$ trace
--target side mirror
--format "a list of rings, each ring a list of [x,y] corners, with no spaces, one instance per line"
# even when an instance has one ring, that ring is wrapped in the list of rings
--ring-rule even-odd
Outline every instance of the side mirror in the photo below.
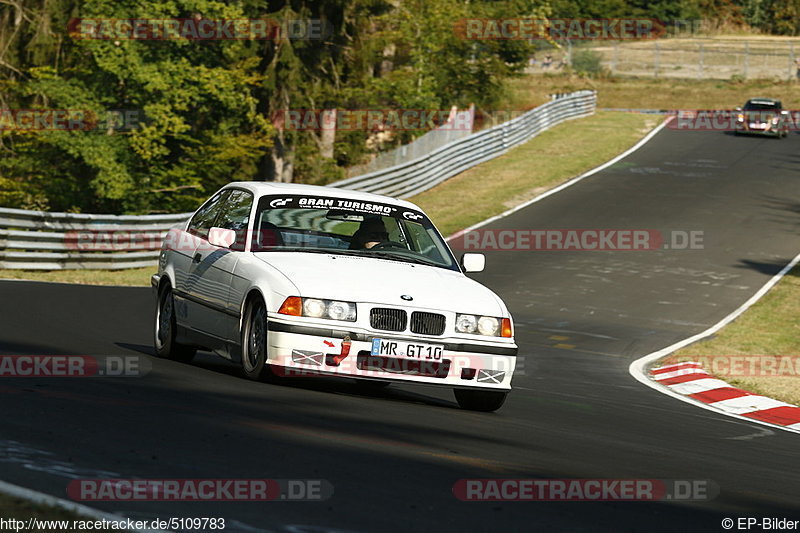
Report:
[[[230,248],[236,239],[236,232],[233,230],[216,227],[212,227],[209,231],[208,237],[208,241],[211,245],[224,248]]]
[[[466,253],[462,255],[461,262],[462,267],[465,272],[482,272],[485,267],[485,258],[484,254],[478,253]]]
[[[736,106],[735,111],[740,112],[742,111],[742,107],[737,107]]]

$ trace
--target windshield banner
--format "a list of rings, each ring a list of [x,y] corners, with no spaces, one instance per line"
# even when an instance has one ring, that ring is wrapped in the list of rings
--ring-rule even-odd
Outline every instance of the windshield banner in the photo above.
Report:
[[[350,214],[387,216],[422,223],[428,219],[424,214],[414,209],[384,203],[322,196],[282,195],[278,196],[264,196],[261,201],[262,209],[326,209],[332,211],[341,211],[343,215]]]

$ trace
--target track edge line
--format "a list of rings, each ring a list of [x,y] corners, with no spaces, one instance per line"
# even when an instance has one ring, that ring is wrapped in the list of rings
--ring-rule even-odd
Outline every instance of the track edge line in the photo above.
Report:
[[[0,492],[9,496],[18,498],[29,501],[35,504],[43,505],[63,510],[97,520],[104,519],[108,521],[122,522],[130,520],[126,517],[103,511],[54,496],[16,485],[0,480]],[[167,533],[162,530],[145,529],[125,530],[126,531],[135,531],[139,533]]]

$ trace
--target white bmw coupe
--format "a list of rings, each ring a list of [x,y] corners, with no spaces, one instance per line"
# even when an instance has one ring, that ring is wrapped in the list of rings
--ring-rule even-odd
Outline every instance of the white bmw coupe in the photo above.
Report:
[[[463,274],[484,270],[484,255],[466,253],[459,263],[426,214],[410,202],[367,193],[325,187],[261,182],[237,182],[224,186],[195,212],[188,222],[166,234],[160,256],[158,273],[151,278],[157,297],[154,326],[154,344],[158,356],[189,362],[198,349],[210,350],[241,365],[244,375],[252,380],[272,376],[336,376],[356,378],[364,384],[378,387],[392,383],[409,382],[451,387],[461,408],[491,412],[501,407],[511,387],[517,352],[510,313],[498,295]]]

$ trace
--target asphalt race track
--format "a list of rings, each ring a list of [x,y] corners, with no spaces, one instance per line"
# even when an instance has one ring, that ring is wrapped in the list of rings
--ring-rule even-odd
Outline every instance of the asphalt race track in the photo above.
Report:
[[[800,251],[800,135],[777,140],[665,129],[635,153],[598,174],[490,225],[497,229],[642,229],[703,232],[703,249],[638,251],[500,251],[487,254],[487,271],[476,277],[501,295],[513,312],[522,362],[512,395],[499,413],[483,414],[459,410],[450,391],[400,385],[370,394],[346,380],[288,379],[278,385],[250,382],[238,377],[236,367],[212,355],[201,355],[190,365],[152,358],[153,371],[143,378],[7,379],[0,382],[0,479],[64,498],[69,480],[83,478],[230,478],[326,479],[334,486],[335,496],[323,502],[105,502],[90,505],[131,517],[220,516],[229,519],[227,531],[633,531],[722,531],[721,518],[762,517],[800,519],[799,435],[719,415],[667,397],[635,381],[626,371],[631,361],[709,327],[740,305]],[[149,289],[75,286],[24,282],[0,282],[0,354],[151,354],[152,295]],[[713,500],[689,502],[461,502],[451,493],[455,481],[466,478],[591,478],[711,480],[721,491]]]

